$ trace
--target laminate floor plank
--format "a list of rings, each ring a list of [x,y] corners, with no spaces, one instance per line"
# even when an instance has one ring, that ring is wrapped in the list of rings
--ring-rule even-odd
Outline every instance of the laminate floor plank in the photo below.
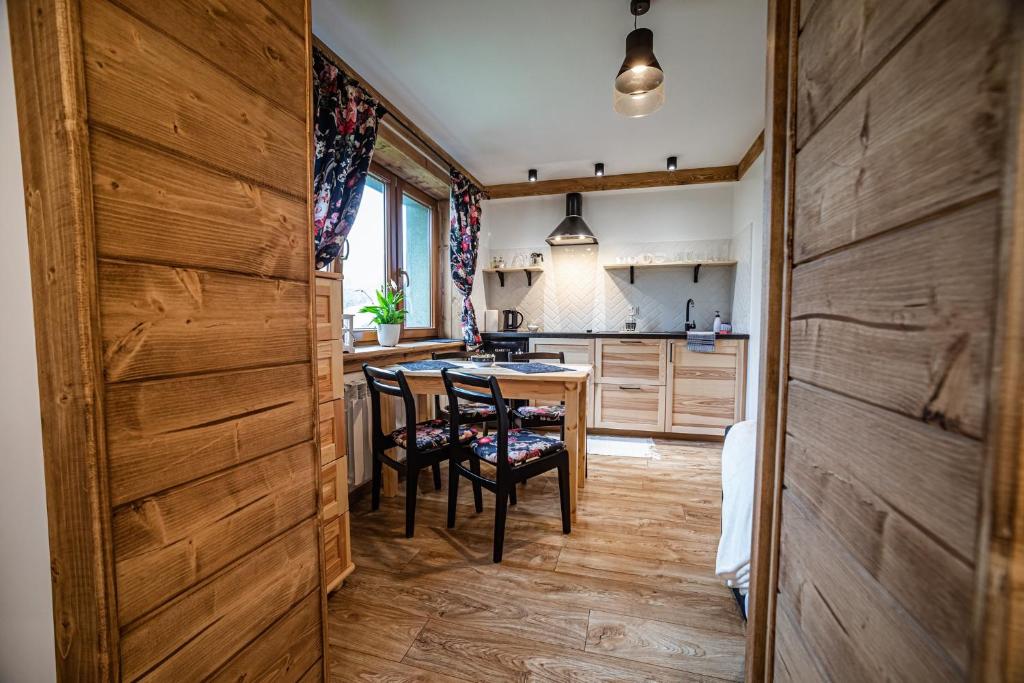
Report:
[[[369,511],[369,495],[352,501],[351,534],[356,570],[329,599],[331,681],[701,681],[738,680],[743,670],[744,627],[731,593],[713,576],[720,525],[720,444],[656,440],[650,458],[591,456],[589,474],[571,534],[562,535],[555,472],[536,478],[518,489],[519,504],[509,508],[503,563],[490,562],[494,515],[494,496],[485,491],[483,513],[474,511],[470,485],[461,482],[455,529],[446,529],[447,485],[435,492],[427,472],[418,484],[416,535],[404,538],[404,495],[382,500],[379,511]]]

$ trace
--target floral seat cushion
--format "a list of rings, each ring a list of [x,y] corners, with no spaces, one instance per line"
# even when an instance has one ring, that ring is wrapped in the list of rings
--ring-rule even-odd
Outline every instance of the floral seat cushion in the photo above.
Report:
[[[460,413],[463,420],[477,420],[482,421],[491,420],[496,417],[496,411],[494,406],[481,403],[460,402]]]
[[[437,449],[448,444],[450,428],[449,421],[442,419],[435,419],[416,423],[416,446],[421,451]],[[478,431],[475,427],[467,425],[460,425],[460,443],[465,443],[476,437]],[[406,428],[403,427],[391,433],[391,436],[399,447],[407,448],[407,442]]]
[[[515,414],[520,418],[526,420],[532,420],[542,422],[556,423],[564,420],[565,414],[565,405],[545,405],[543,406],[523,406],[516,409]]]
[[[565,448],[564,442],[552,437],[545,436],[525,429],[510,429],[508,433],[508,459],[510,464],[514,466],[530,461]],[[482,459],[493,464],[497,463],[497,434],[477,438],[472,442],[471,447],[476,455]]]

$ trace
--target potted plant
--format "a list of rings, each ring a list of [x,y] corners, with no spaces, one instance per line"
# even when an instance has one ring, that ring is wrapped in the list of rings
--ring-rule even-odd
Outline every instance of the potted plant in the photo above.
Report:
[[[373,321],[377,326],[378,341],[381,346],[392,347],[397,346],[401,333],[401,327],[407,313],[401,306],[404,298],[402,293],[393,281],[386,284],[374,293],[378,303],[365,305],[360,309],[360,313],[369,313],[373,315]]]

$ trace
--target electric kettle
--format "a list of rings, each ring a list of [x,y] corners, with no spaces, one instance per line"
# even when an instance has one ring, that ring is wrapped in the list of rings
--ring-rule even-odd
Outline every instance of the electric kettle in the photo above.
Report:
[[[524,315],[515,309],[506,309],[502,311],[502,331],[513,331],[518,329],[524,322]]]

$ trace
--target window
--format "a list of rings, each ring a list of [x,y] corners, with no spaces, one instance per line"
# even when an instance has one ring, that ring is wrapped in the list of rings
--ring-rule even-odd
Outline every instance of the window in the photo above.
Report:
[[[343,264],[345,313],[355,313],[356,340],[371,343],[377,341],[371,315],[358,313],[359,309],[374,299],[374,292],[390,280],[403,289],[407,314],[402,339],[437,336],[439,309],[436,254],[438,221],[438,202],[381,167],[373,164],[367,178],[358,214],[349,236],[348,257]]]

